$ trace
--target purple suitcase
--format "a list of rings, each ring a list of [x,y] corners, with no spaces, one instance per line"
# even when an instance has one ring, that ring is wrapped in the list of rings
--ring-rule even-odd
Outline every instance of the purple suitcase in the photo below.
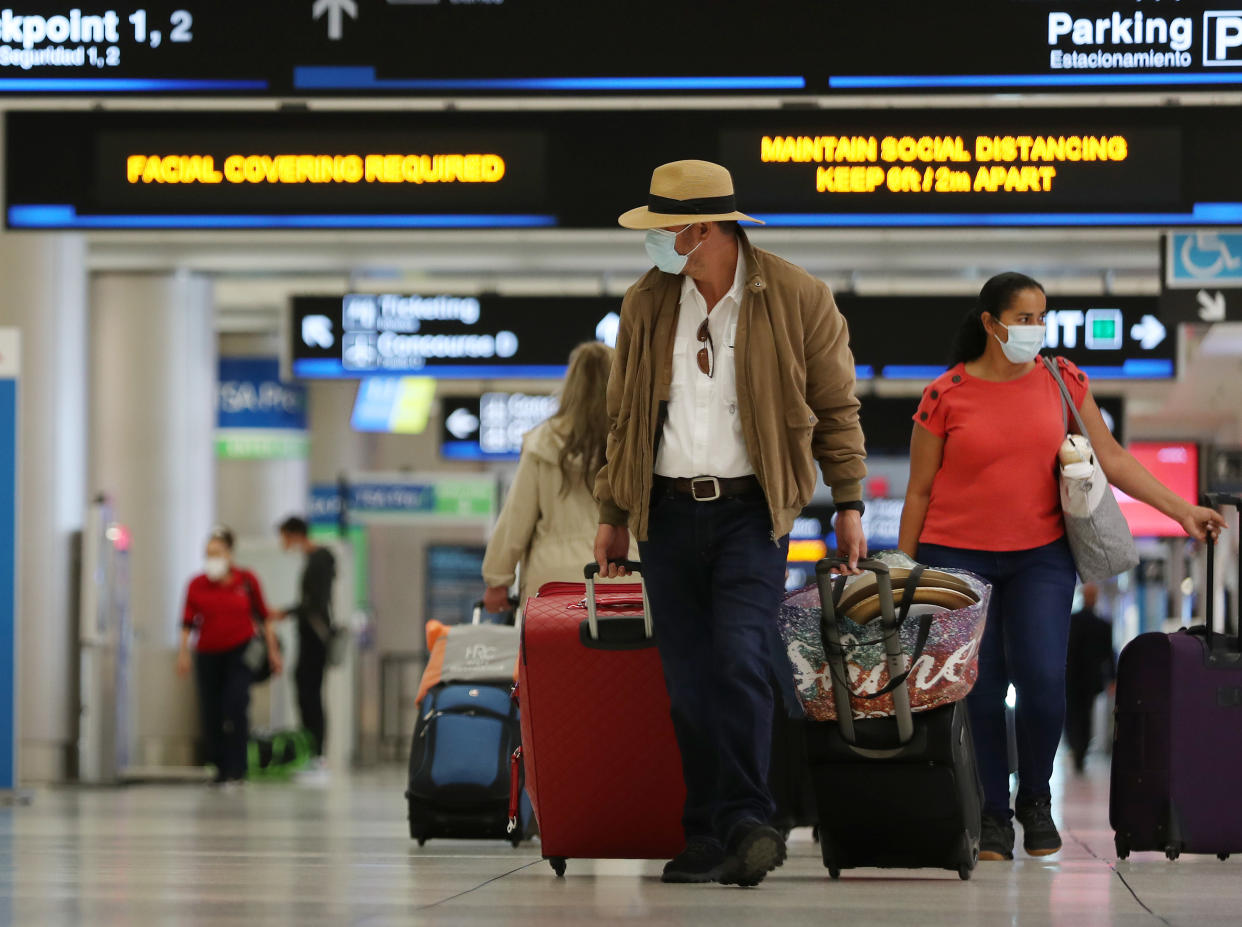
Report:
[[[1167,634],[1146,632],[1124,647],[1118,665],[1110,798],[1110,824],[1114,831],[1117,857],[1124,860],[1131,851],[1162,850],[1171,861],[1183,853],[1215,853],[1222,859],[1242,849],[1242,790],[1238,785],[1242,761],[1242,658],[1238,640],[1214,629],[1214,550],[1210,540],[1207,547],[1207,594],[1206,625]],[[1211,494],[1204,498],[1205,506],[1232,505],[1242,510],[1242,497]]]

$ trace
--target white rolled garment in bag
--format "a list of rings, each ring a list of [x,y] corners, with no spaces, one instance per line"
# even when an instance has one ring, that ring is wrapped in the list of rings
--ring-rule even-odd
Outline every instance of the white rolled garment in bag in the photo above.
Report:
[[[1110,491],[1109,484],[1093,452],[1089,442],[1084,436],[1071,434],[1066,437],[1059,454],[1061,469],[1060,493],[1062,508],[1066,514],[1077,517],[1087,517],[1099,506],[1105,492]]]

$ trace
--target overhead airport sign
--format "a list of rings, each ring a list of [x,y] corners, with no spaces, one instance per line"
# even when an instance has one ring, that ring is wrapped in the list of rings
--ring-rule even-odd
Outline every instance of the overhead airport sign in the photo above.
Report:
[[[695,4],[673,5],[657,0],[626,0],[625,15],[595,23],[582,3],[563,0],[478,0],[291,0],[263,3],[210,0],[148,0],[133,4],[36,2],[0,12],[0,93],[333,95],[696,94],[805,94],[1053,89],[1228,87],[1242,77],[1242,10],[1218,0],[1183,0],[1161,4],[1124,0],[1088,4],[1051,0],[993,0],[983,16],[976,0],[941,0],[933,5],[884,0],[850,5],[807,0],[765,0],[762,16],[749,16],[744,26],[749,47],[771,50],[767,56],[722,56],[719,50],[736,44],[738,24],[733,16],[704,16]],[[652,22],[663,35],[694,35],[678,45],[677,54],[634,54],[652,47]],[[856,41],[859,35],[874,35],[885,53],[875,54],[876,43]]]
[[[1168,379],[1176,376],[1177,327],[1161,318],[1159,300],[1153,297],[1080,297],[1049,295],[1045,353],[1067,357],[1094,379]],[[860,378],[932,380],[947,368],[953,336],[971,304],[970,298],[934,297],[865,297],[838,293],[837,301],[850,326],[851,344]],[[899,330],[901,338],[892,337]]]
[[[451,522],[466,520],[488,521],[494,517],[497,505],[497,483],[495,477],[487,474],[415,473],[360,473],[351,475],[343,497],[341,485],[319,484],[312,486],[309,510],[311,523],[319,525],[340,524],[343,515],[348,523],[396,523]]]
[[[1242,232],[1191,231],[1170,233],[1165,237],[1165,283],[1167,287],[1191,289],[1231,287],[1242,287]]]
[[[1203,287],[1199,289],[1165,289],[1160,295],[1160,315],[1171,324],[1181,323],[1210,324],[1227,321],[1242,321],[1242,288],[1225,288]]]
[[[1185,226],[1205,231],[1214,226],[1242,225],[1242,177],[1233,160],[1242,143],[1242,109],[1186,107],[1111,111],[1054,108],[960,112],[941,110],[706,111],[536,112],[287,113],[9,112],[6,117],[6,223],[12,229],[243,229],[612,228],[620,211],[641,201],[653,167],[677,152],[724,163],[733,173],[740,204],[771,226],[880,227]],[[1191,248],[1194,266],[1211,267],[1213,251]]]
[[[343,297],[297,297],[292,303],[293,373],[301,378],[356,378],[413,374],[445,378],[560,377],[564,374],[569,354],[578,343],[597,339],[597,332],[619,309],[620,299],[605,297],[517,297],[390,293],[386,294],[350,294]]]
[[[531,394],[489,391],[479,396],[445,396],[442,401],[441,457],[452,460],[515,460],[519,458],[525,434],[557,412],[560,400],[554,395]]]
[[[220,357],[218,366],[216,452],[220,459],[276,459],[305,457],[309,448],[307,425],[306,390],[301,385],[281,382],[279,359],[274,357]]]

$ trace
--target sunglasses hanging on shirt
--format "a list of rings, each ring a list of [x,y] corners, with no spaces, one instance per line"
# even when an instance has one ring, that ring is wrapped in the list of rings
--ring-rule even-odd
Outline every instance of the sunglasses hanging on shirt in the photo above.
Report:
[[[702,345],[696,355],[698,366],[701,372],[709,377],[713,377],[714,355],[714,347],[709,328],[709,320],[705,317],[697,331],[697,339]]]

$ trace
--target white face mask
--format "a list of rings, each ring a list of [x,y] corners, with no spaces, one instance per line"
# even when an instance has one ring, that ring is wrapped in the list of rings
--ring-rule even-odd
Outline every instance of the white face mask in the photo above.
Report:
[[[1022,325],[1006,326],[998,321],[996,323],[1007,330],[1009,340],[1001,342],[998,335],[993,333],[1007,359],[1013,364],[1023,364],[1033,361],[1038,355],[1044,344],[1046,333],[1046,325]]]
[[[230,567],[230,563],[228,559],[223,557],[209,557],[205,560],[204,567],[204,573],[211,581],[219,581],[229,574]]]
[[[648,255],[658,269],[664,272],[677,275],[683,272],[689,257],[704,242],[701,242],[684,255],[677,252],[675,246],[677,236],[691,226],[687,225],[676,232],[659,229],[648,230],[645,239],[645,248]]]

